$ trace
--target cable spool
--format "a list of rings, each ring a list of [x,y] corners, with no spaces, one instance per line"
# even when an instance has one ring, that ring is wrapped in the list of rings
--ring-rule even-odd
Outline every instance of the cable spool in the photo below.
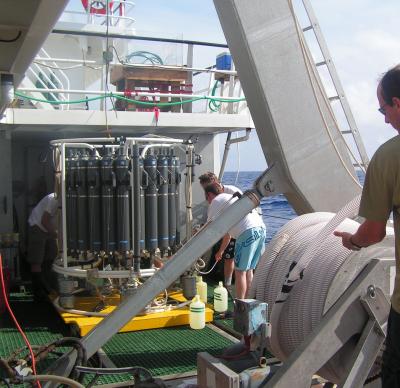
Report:
[[[286,360],[290,355],[316,327],[330,307],[335,303],[369,261],[374,258],[394,258],[394,244],[392,236],[388,236],[382,243],[357,251],[351,251],[343,247],[340,238],[333,236],[333,229],[355,233],[360,224],[348,218],[340,222],[335,214],[325,213],[305,214],[290,221],[280,230],[268,246],[258,266],[249,296],[269,304],[269,319],[272,324],[272,333],[267,346],[274,355],[282,361]],[[339,383],[345,374],[349,359],[355,348],[356,338],[351,338],[317,373],[333,383]],[[309,261],[302,273],[302,277],[294,285],[286,300],[282,303],[276,303],[288,274],[307,254],[313,244],[316,249],[308,255]],[[380,287],[389,296],[389,282],[377,281],[376,286]],[[367,314],[360,305],[357,318],[367,320]],[[393,233],[388,229],[388,235]]]

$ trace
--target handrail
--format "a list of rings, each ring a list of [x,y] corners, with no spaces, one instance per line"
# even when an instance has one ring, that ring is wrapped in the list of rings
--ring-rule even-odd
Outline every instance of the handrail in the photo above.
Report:
[[[65,72],[61,69],[59,67],[54,61],[52,64],[60,75],[65,80],[66,86],[64,86],[64,84],[54,71],[53,73],[52,71],[53,77],[54,75],[56,81],[64,88],[69,89],[70,87],[70,81],[68,77]],[[41,48],[40,53],[41,53],[49,59],[51,59],[50,55],[47,52],[44,48]],[[61,96],[64,101],[69,101],[69,95],[64,95],[64,94]],[[54,89],[55,89],[57,85],[56,85],[52,82],[50,82],[53,87],[54,85]],[[65,107],[68,111],[69,107],[69,106]],[[35,65],[40,66],[40,63]]]
[[[122,27],[130,27],[137,21],[133,18],[126,15],[135,7],[135,3],[131,1],[115,0],[113,2],[113,7],[109,13],[108,11],[108,16],[111,21],[110,25],[116,27],[123,22],[125,21],[129,22]],[[101,19],[107,19],[107,14],[99,14],[91,13],[85,10],[81,11],[71,10],[66,9],[68,10],[64,10],[64,14],[79,15],[87,17],[86,22],[90,24],[104,24],[106,21]],[[122,14],[118,14],[122,5]]]

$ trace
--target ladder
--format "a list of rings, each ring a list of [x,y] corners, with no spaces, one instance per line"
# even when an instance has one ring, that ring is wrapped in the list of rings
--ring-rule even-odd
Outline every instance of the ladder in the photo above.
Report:
[[[342,135],[352,135],[356,147],[361,160],[359,164],[357,160],[355,165],[366,168],[368,166],[369,160],[349,104],[332,59],[318,22],[309,0],[302,0],[303,5],[308,17],[310,25],[302,29],[305,32],[311,30],[314,32],[316,40],[322,53],[323,61],[315,63],[315,67],[326,66],[332,81],[336,94],[328,98],[330,102],[339,100],[349,127],[349,130],[341,130]]]

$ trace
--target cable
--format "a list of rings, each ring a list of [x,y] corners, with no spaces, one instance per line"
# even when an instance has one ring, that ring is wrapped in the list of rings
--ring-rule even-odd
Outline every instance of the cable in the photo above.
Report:
[[[207,275],[209,274],[213,271],[216,266],[218,262],[219,261],[215,261],[214,265],[213,265],[209,271],[205,272],[200,271],[196,266],[196,265],[195,263],[195,267],[199,274],[203,275]]]
[[[221,106],[221,102],[214,100],[210,100],[209,103],[209,109],[213,112],[217,112],[219,111]],[[214,96],[219,82],[221,82],[221,81],[217,79],[215,82],[211,92],[211,95]]]
[[[37,375],[33,376],[31,375],[24,377],[20,378],[21,382],[25,382],[36,381],[36,382],[40,387],[40,384],[39,380],[59,383],[74,388],[85,388],[83,385],[69,378],[57,375]]]
[[[123,65],[124,65],[127,63],[125,62],[124,61],[120,59],[119,55],[114,45],[109,46],[112,48],[116,55],[119,63]]]
[[[290,221],[292,218],[281,217],[279,216],[265,215],[265,217],[270,218],[274,218],[279,219],[286,220]]]
[[[56,309],[60,312],[77,315],[79,315],[91,317],[101,317],[103,318],[109,315],[109,313],[93,312],[83,310],[71,309],[67,309],[60,306],[59,301],[59,297],[58,297],[52,302]]]
[[[12,43],[16,41],[21,37],[22,33],[21,29],[17,34],[18,35],[14,38],[7,40],[9,39],[0,39],[0,43]]]
[[[105,59],[105,92],[104,97],[105,95],[104,102],[105,121],[106,131],[106,135],[111,138],[111,133],[110,133],[108,124],[107,105],[107,92],[109,92],[108,95],[110,95],[110,92],[108,87],[108,83],[109,61],[108,55],[109,49],[109,0],[106,0],[106,53],[107,57]],[[114,111],[115,111],[114,101],[110,98]]]
[[[60,70],[69,70],[78,68],[82,67],[86,67],[90,68],[94,70],[101,70],[101,66],[95,67],[90,65],[84,64],[79,64],[66,67],[62,67],[49,65],[44,63],[37,60],[36,60],[32,62],[41,66],[53,69]]]
[[[27,346],[31,357],[32,367],[34,375],[35,375],[37,374],[36,369],[36,363],[33,351],[29,341],[26,336],[19,324],[9,304],[8,300],[5,286],[5,282],[3,272],[3,265],[2,256],[0,253],[0,279],[3,298],[7,309],[23,339]],[[41,388],[40,382],[38,380],[37,385],[40,388]]]
[[[155,64],[162,65],[164,64],[162,58],[156,54],[151,52],[145,51],[137,51],[130,54],[129,54],[125,57],[126,61],[126,63],[131,63],[130,59],[135,57],[139,57],[146,58],[144,62],[149,61],[154,65]]]

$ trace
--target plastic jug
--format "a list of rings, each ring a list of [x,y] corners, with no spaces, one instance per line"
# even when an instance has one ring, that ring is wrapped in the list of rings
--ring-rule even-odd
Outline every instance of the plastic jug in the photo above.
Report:
[[[193,299],[190,305],[190,309],[189,322],[191,328],[194,329],[201,329],[205,327],[205,304],[200,300],[200,296],[196,295]]]
[[[202,302],[207,303],[207,283],[202,280],[202,276],[198,276],[198,280],[196,286],[197,290],[197,294],[199,295]]]
[[[222,282],[219,282],[219,284],[214,290],[214,310],[217,312],[224,312],[228,310],[228,296],[227,289],[224,287]]]

